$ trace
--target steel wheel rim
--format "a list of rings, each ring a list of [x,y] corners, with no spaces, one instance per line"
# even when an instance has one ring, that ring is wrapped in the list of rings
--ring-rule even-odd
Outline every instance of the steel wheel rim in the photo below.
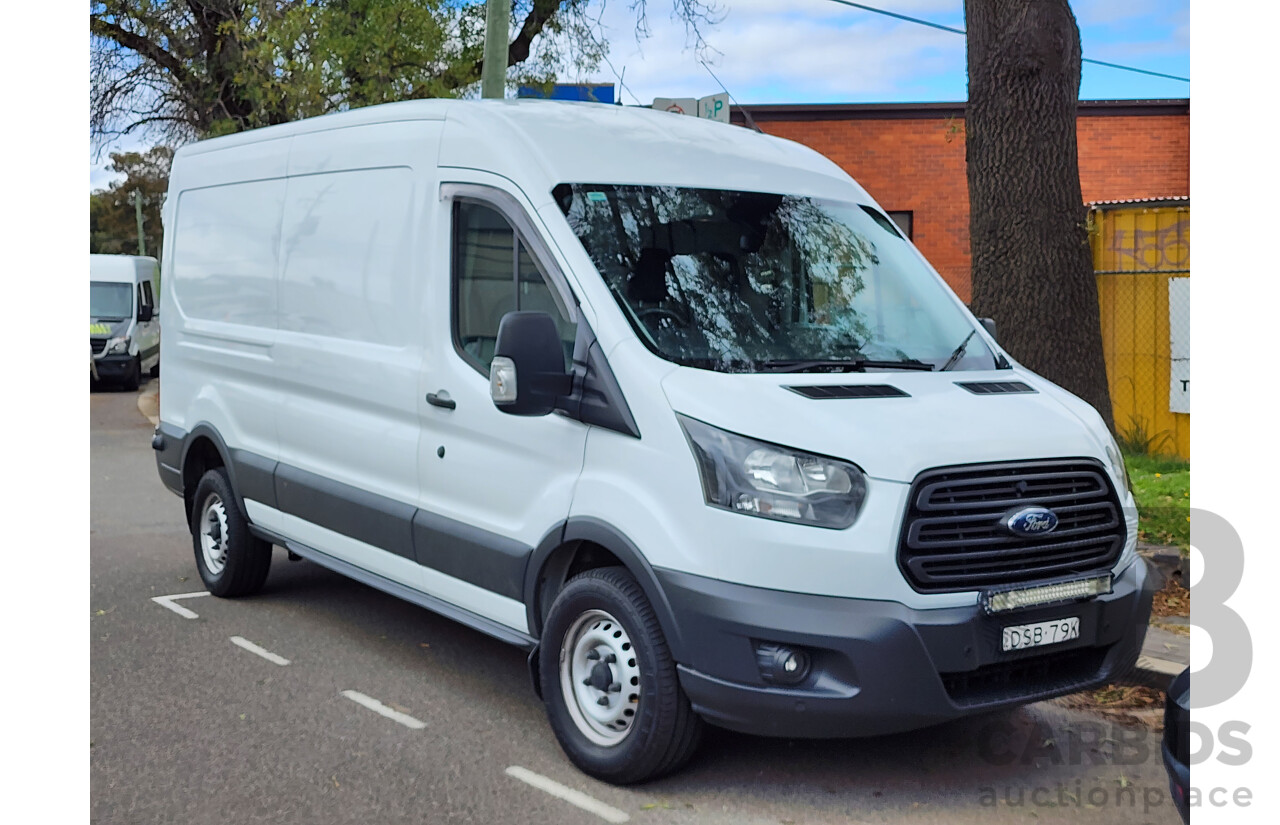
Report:
[[[225,569],[227,558],[227,511],[224,503],[218,494],[211,494],[206,501],[200,520],[200,545],[205,566],[211,574],[218,575]]]
[[[640,697],[640,674],[635,648],[623,626],[610,614],[601,610],[589,610],[578,617],[563,637],[560,655],[560,682],[566,706],[578,730],[594,744],[608,747],[618,745],[628,737],[634,725]]]

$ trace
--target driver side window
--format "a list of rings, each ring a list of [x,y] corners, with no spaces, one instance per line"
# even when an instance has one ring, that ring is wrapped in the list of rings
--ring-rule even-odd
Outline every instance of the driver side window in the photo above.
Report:
[[[499,211],[482,203],[460,200],[453,205],[453,332],[456,347],[466,360],[486,375],[493,357],[499,325],[503,316],[511,311],[542,311],[550,315],[555,322],[566,351],[566,369],[570,365],[576,328],[540,266],[519,234]]]

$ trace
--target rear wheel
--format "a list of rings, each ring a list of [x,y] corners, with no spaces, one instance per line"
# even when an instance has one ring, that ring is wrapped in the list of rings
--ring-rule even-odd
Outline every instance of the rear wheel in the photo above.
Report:
[[[221,466],[206,472],[197,486],[191,526],[195,558],[202,581],[213,595],[227,597],[249,595],[259,590],[265,581],[271,561],[271,545],[251,534],[248,522],[236,502],[227,473]]]
[[[646,781],[678,769],[691,758],[701,738],[702,720],[694,713],[679,684],[674,664],[655,614],[637,582],[625,569],[615,567],[590,570],[572,579],[554,600],[544,630],[539,666],[542,693],[552,728],[569,759],[587,774],[619,785]]]

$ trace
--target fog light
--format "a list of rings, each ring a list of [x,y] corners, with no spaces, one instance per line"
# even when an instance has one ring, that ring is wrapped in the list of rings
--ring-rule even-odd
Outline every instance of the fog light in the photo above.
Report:
[[[801,683],[808,677],[810,669],[810,658],[807,652],[802,649],[771,643],[759,643],[756,647],[757,664],[763,679],[769,683],[792,685]]]

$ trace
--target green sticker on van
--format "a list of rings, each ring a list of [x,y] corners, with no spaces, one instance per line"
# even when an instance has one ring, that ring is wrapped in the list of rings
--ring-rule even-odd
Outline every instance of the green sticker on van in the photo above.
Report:
[[[587,193],[588,200],[592,202],[607,202],[607,197],[606,193],[597,191],[591,191]]]
[[[109,325],[102,323],[91,323],[90,328],[90,335],[106,335],[110,334],[111,329]]]

